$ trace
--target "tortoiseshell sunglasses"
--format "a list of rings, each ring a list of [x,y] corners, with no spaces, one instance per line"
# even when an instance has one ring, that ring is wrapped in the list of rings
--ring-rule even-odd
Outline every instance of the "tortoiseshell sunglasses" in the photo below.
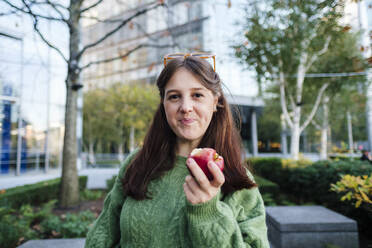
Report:
[[[167,64],[167,61],[172,59],[181,58],[185,58],[189,56],[194,56],[203,59],[207,59],[212,58],[213,60],[213,67],[214,71],[216,71],[216,67],[215,58],[216,55],[210,53],[200,52],[196,52],[194,53],[177,53],[169,54],[164,56],[164,66],[168,65]]]

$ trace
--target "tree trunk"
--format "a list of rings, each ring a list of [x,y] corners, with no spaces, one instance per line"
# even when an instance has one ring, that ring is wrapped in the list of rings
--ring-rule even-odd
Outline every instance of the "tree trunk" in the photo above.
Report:
[[[131,126],[130,133],[130,152],[133,152],[135,147],[135,143],[134,134],[135,131],[134,126]]]
[[[67,96],[66,97],[65,120],[65,131],[63,153],[63,162],[61,186],[60,197],[60,207],[69,207],[76,206],[79,201],[79,185],[77,169],[77,109],[78,91],[80,87],[80,71],[78,67],[79,65],[80,57],[78,57],[79,52],[80,38],[81,33],[79,24],[81,3],[83,1],[77,0],[71,0],[69,8],[70,12],[69,23],[69,31],[70,35],[69,40],[69,54],[68,71],[66,81]]]
[[[320,159],[322,160],[326,160],[327,158],[327,153],[328,139],[328,135],[329,123],[328,125],[329,119],[329,109],[328,105],[329,101],[329,97],[327,96],[326,95],[323,99],[323,122],[321,128],[321,140]]]
[[[367,129],[368,147],[369,151],[372,152],[372,83],[368,86],[366,95],[367,95],[366,109]],[[368,78],[370,81],[372,72],[371,71],[372,69],[368,69]]]
[[[280,117],[281,121],[281,151],[283,155],[287,155],[288,154],[287,147],[287,128],[283,113]]]
[[[353,153],[354,146],[353,143],[352,125],[352,121],[350,111],[347,111],[347,119],[348,135],[349,151],[349,153]]]
[[[77,109],[77,100],[78,92],[74,90],[73,91],[71,87],[67,87],[67,93],[65,119],[65,133],[64,137],[63,158],[63,164],[61,185],[60,204],[61,207],[71,207],[78,204],[79,200],[79,190],[77,169],[76,165],[77,155],[77,142],[76,131]]]
[[[300,129],[301,109],[301,107],[300,106],[296,106],[294,111],[293,120],[293,125],[291,129],[291,148],[290,153],[291,151],[291,156],[294,160],[298,160],[299,159],[299,155],[300,137],[300,133],[301,135]]]
[[[118,149],[118,159],[121,165],[121,163],[122,163],[124,159],[124,155],[123,151],[124,143],[120,143]]]
[[[94,147],[94,146],[93,142],[90,142],[89,145],[89,154],[88,159],[89,157],[89,163],[94,165],[95,163]]]

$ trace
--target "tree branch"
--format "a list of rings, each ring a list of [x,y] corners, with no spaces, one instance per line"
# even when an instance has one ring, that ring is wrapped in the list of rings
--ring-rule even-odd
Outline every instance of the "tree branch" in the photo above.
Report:
[[[50,16],[41,15],[41,14],[32,13],[31,9],[31,5],[29,5],[23,0],[22,1],[25,6],[27,10],[26,10],[23,8],[17,6],[13,4],[7,0],[0,0],[2,1],[12,8],[16,10],[25,14],[26,14],[38,17],[38,18],[42,18],[48,20],[54,21],[67,22],[65,19],[52,17]]]
[[[33,14],[33,13],[30,8],[25,1],[26,0],[22,0],[22,2],[26,5],[24,6],[28,9],[28,13],[33,17],[34,21],[33,25],[35,30],[39,36],[44,42],[46,44],[51,48],[58,52],[67,64],[68,62],[68,61],[60,49],[59,49],[55,46],[50,43],[44,36],[41,32],[38,27],[38,16]]]
[[[64,6],[60,4],[53,3],[48,0],[46,0],[47,5],[48,4],[60,15],[61,19],[65,20],[67,23],[67,17],[66,19],[62,12],[58,9],[58,7],[62,8],[67,11],[69,10]]]
[[[296,106],[293,98],[292,94],[289,93],[289,95],[288,93],[289,97],[292,109],[294,110]]]
[[[175,45],[164,45],[146,44],[139,44],[141,45],[137,45],[137,46],[126,53],[125,54],[114,57],[107,59],[100,60],[91,62],[79,68],[80,70],[81,71],[91,66],[91,65],[98,64],[106,63],[121,59],[122,59],[128,56],[137,50],[141,49],[140,48],[146,47],[163,48],[172,47]]]
[[[149,3],[150,7],[153,3],[158,3],[153,6],[139,11],[130,17],[125,20],[115,28],[107,33],[102,37],[96,41],[83,47],[82,49],[77,56],[77,59],[79,59],[83,54],[86,50],[97,45],[105,40],[111,36],[128,23],[133,19],[136,17],[146,13],[147,12],[153,9],[155,9],[161,6],[164,6],[164,3],[160,2],[161,3],[154,2],[150,4]]]
[[[89,19],[94,20],[98,21],[96,22],[109,23],[118,23],[124,21],[121,19],[108,19],[104,20],[94,16],[89,16],[81,15],[81,18]]]
[[[328,50],[329,44],[331,40],[331,36],[328,36],[326,40],[322,49],[314,54],[313,55],[307,63],[306,66],[306,71],[308,71],[308,70],[316,60],[316,59],[323,54]]]
[[[7,13],[0,13],[0,18],[2,16],[6,16],[16,14],[18,14],[18,11],[17,10],[13,10]]]
[[[288,125],[291,129],[293,127],[293,123],[289,115],[287,108],[287,106],[285,94],[285,85],[284,72],[281,70],[283,69],[279,69],[279,77],[280,95],[280,99],[282,111],[285,119],[288,124]],[[282,60],[280,58],[279,61],[279,68],[281,68],[282,68],[283,64]]]
[[[86,12],[87,11],[95,7],[104,1],[102,0],[98,0],[98,1],[90,6],[87,7],[81,10],[80,9],[80,13]]]
[[[307,126],[313,118],[318,108],[324,92],[327,88],[329,85],[329,83],[325,83],[321,88],[319,92],[315,103],[313,107],[311,112],[306,120],[300,128],[300,132],[302,132]]]
[[[53,8],[57,8],[58,7],[63,9],[64,10],[68,11],[68,7],[58,3],[54,2],[50,2],[50,0],[46,0],[43,2],[39,2],[36,0],[29,0],[32,4],[37,5],[51,5]],[[58,11],[60,11],[59,9]]]
[[[317,128],[315,129],[321,130],[321,126],[318,124],[317,124],[315,120],[312,120],[311,123]]]

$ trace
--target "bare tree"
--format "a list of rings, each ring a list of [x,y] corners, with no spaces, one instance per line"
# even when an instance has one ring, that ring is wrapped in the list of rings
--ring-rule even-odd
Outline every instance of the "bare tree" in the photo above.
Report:
[[[68,7],[57,0],[0,0],[3,3],[8,7],[9,12],[0,13],[0,16],[6,15],[19,14],[27,15],[32,18],[34,30],[45,44],[57,52],[67,64],[67,76],[65,82],[67,94],[66,95],[65,120],[65,131],[63,151],[63,162],[60,202],[60,207],[70,207],[78,204],[79,198],[79,194],[78,177],[76,165],[77,157],[77,138],[76,134],[77,114],[77,105],[78,93],[83,86],[81,79],[81,74],[83,70],[94,64],[105,63],[118,59],[122,59],[128,56],[135,51],[143,47],[168,47],[173,45],[160,45],[148,43],[139,44],[129,50],[124,54],[107,59],[93,61],[81,66],[82,57],[87,50],[100,44],[111,37],[122,28],[129,24],[138,17],[154,9],[166,6],[163,0],[159,0],[144,4],[128,17],[121,19],[116,19],[113,28],[109,30],[100,37],[91,43],[82,45],[81,39],[82,31],[80,25],[81,20],[87,12],[95,8],[99,7],[103,0],[97,0],[89,6],[86,0],[70,0]],[[63,23],[67,27],[69,34],[69,45],[68,54],[64,53],[62,48],[57,46],[55,41],[49,40],[40,28],[40,21],[47,21]],[[96,20],[98,21],[110,21],[110,20]]]

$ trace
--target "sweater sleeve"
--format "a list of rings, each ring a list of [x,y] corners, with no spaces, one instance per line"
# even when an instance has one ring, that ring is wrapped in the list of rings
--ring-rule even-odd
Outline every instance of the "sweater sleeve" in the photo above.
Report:
[[[188,222],[188,231],[193,247],[201,247],[242,248],[270,248],[267,236],[267,229],[265,221],[265,210],[262,198],[257,187],[249,189],[244,189],[234,192],[223,201],[220,200],[220,192],[216,197],[205,203],[193,205],[187,201],[186,214]]]
[[[108,193],[104,201],[103,209],[101,213],[94,223],[92,227],[87,234],[85,245],[85,248],[102,248],[115,247],[119,245],[120,239],[120,214],[125,198],[121,180],[124,175],[125,169],[129,164],[133,158],[136,152],[134,152],[128,156],[121,167],[118,175],[115,180],[112,190]]]

